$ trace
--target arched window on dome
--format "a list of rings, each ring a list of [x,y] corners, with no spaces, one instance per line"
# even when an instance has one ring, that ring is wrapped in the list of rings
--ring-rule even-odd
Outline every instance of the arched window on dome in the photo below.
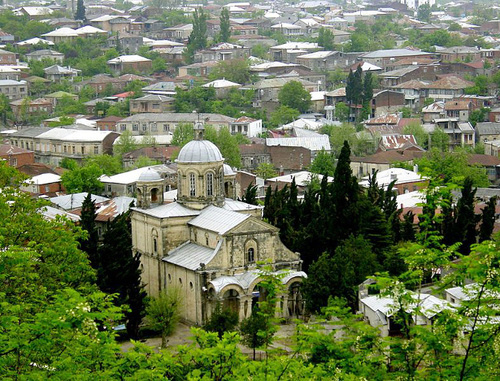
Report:
[[[189,176],[189,182],[190,196],[194,197],[195,195],[196,197],[196,177],[194,173],[190,173]]]
[[[213,196],[213,180],[214,178],[213,173],[207,173],[206,176],[206,186],[207,196]]]

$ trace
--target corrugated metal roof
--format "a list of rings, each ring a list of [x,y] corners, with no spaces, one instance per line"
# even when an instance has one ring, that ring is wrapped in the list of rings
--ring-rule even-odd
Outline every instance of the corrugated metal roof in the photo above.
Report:
[[[215,232],[219,234],[223,234],[237,226],[251,216],[210,205],[201,211],[199,215],[191,220],[190,220],[188,224],[203,229]]]
[[[323,149],[330,152],[331,148],[329,138],[327,135],[322,135],[318,137],[301,137],[279,138],[266,138],[266,146],[288,146],[303,147],[311,150],[312,151],[319,151]]]
[[[80,193],[72,194],[49,198],[52,203],[65,210],[69,210],[74,209],[81,208],[82,204],[88,193],[84,192]],[[95,195],[91,194],[91,198],[94,203],[99,204],[109,200],[108,198]]]
[[[208,264],[210,261],[216,254],[220,248],[222,240],[220,241],[215,249],[209,248],[188,241],[170,252],[168,255],[161,260],[193,271],[199,268],[201,263]]]
[[[196,216],[200,214],[200,211],[187,208],[176,202],[168,204],[164,204],[154,208],[148,209],[133,208],[133,210],[144,214],[159,218],[183,217]]]

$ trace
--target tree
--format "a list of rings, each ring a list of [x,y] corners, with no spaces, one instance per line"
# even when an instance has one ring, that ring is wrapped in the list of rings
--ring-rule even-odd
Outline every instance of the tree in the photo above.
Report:
[[[230,24],[230,20],[229,11],[227,7],[224,7],[221,12],[220,19],[220,29],[219,38],[220,42],[228,42],[231,35]]]
[[[133,136],[131,131],[125,130],[121,135],[113,146],[113,151],[114,155],[121,156],[126,153],[130,152],[138,148],[136,141]]]
[[[277,127],[291,122],[297,118],[301,114],[298,110],[285,105],[281,105],[271,114],[270,121],[270,125]]]
[[[77,0],[77,7],[75,15],[75,20],[80,20],[85,21],[86,19],[86,14],[85,16],[86,10],[84,4],[84,0]]]
[[[418,145],[424,148],[428,146],[429,135],[422,126],[421,124],[417,123],[411,123],[406,126],[405,126],[403,130],[404,134],[412,135],[414,136],[416,140]]]
[[[68,193],[73,193],[86,192],[94,194],[100,194],[104,187],[99,178],[103,173],[101,168],[96,163],[90,163],[92,164],[77,167],[69,171],[64,172],[61,177],[62,184]]]
[[[423,4],[419,6],[417,10],[417,19],[424,22],[429,22],[431,13],[431,9],[429,5],[430,4]]]
[[[243,196],[242,201],[248,204],[254,205],[258,205],[257,200],[257,192],[258,188],[257,185],[253,185],[253,183],[250,183],[247,188],[244,195]]]
[[[95,164],[101,169],[103,174],[110,176],[123,172],[122,164],[119,157],[106,154],[100,155],[93,155],[88,157],[85,161],[85,165],[90,165]]]
[[[333,176],[335,169],[335,159],[331,153],[327,153],[323,148],[321,151],[317,153],[311,165],[310,170],[311,172],[322,175]]]
[[[172,145],[182,147],[189,142],[194,139],[194,128],[193,124],[185,123],[180,123],[176,128],[173,133],[172,141]]]
[[[319,46],[323,47],[324,50],[335,50],[334,40],[334,36],[331,30],[323,27],[321,27],[318,32],[318,37],[317,42]]]
[[[239,318],[238,313],[228,308],[222,308],[220,302],[217,302],[214,310],[211,315],[209,320],[203,327],[206,331],[215,332],[218,334],[219,338],[222,338],[225,332],[229,332],[234,331],[238,324]]]
[[[229,81],[241,84],[252,82],[253,76],[250,70],[250,62],[245,59],[233,59],[229,60],[219,61],[217,65],[211,72],[209,76],[210,79],[214,80],[223,78]]]
[[[203,8],[197,7],[193,15],[193,29],[189,37],[186,52],[187,61],[191,62],[193,60],[195,52],[206,47],[207,45],[207,23],[208,15],[204,13]]]
[[[485,207],[482,209],[481,222],[479,234],[479,242],[482,242],[486,240],[490,240],[494,229],[495,220],[496,208],[497,197],[495,196],[489,199]]]
[[[86,231],[87,235],[79,239],[81,250],[87,254],[92,267],[97,270],[99,266],[98,253],[98,244],[99,240],[98,231],[95,222],[97,215],[94,201],[93,201],[90,193],[88,193],[82,205],[80,219],[80,225],[83,230]]]
[[[266,340],[262,333],[263,331],[267,329],[267,321],[265,316],[259,312],[258,307],[254,307],[250,316],[250,317],[243,320],[240,325],[240,330],[242,337],[242,342],[250,348],[253,349],[253,359],[256,360],[256,349],[261,347],[266,344]]]
[[[473,127],[476,127],[477,123],[480,122],[484,122],[490,110],[489,108],[482,107],[482,108],[472,111],[469,116],[469,121]]]
[[[299,81],[290,81],[284,85],[281,89],[278,94],[278,98],[281,106],[286,106],[297,110],[302,113],[308,111],[312,103],[310,94]]]
[[[347,122],[349,119],[350,110],[348,106],[344,103],[342,102],[337,102],[335,106],[335,117],[341,122]]]
[[[263,178],[264,180],[277,176],[278,174],[273,165],[269,163],[265,163],[263,162],[258,165],[255,172],[256,172],[257,176]]]
[[[157,297],[150,300],[146,310],[147,317],[151,325],[156,329],[161,331],[162,339],[161,347],[166,349],[167,343],[167,337],[173,333],[179,320],[180,316],[179,312],[182,305],[182,297],[179,289],[175,288],[168,288],[165,292],[161,292]]]
[[[220,128],[217,132],[212,126],[206,126],[205,131],[205,139],[210,141],[216,145],[219,149],[227,164],[233,167],[239,168],[241,165],[241,157],[238,142],[235,136],[230,134],[229,128],[225,127]]]
[[[432,134],[431,135],[431,148],[434,148],[440,150],[440,151],[445,152],[449,150],[449,143],[450,139],[448,135],[442,128],[436,128]]]

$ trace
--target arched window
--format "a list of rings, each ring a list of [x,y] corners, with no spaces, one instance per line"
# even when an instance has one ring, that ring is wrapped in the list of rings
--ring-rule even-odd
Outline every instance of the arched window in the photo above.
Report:
[[[155,238],[153,238],[153,252],[156,253],[157,253],[157,239]]]
[[[213,196],[213,174],[211,173],[207,173],[206,176],[206,182],[207,196]]]
[[[255,260],[255,251],[253,247],[252,247],[247,250],[247,262],[249,263],[253,263]]]
[[[196,196],[196,178],[194,173],[190,173],[189,178],[190,196]]]

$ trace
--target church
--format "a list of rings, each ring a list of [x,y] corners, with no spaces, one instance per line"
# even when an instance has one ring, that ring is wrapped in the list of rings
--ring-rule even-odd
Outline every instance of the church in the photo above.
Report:
[[[204,128],[202,123],[196,123],[195,128],[195,139],[184,146],[179,153],[177,160],[177,200],[170,203],[164,203],[165,180],[153,169],[144,172],[137,183],[137,207],[133,208],[131,215],[133,250],[141,254],[142,280],[149,295],[155,296],[171,287],[177,287],[181,292],[183,303],[181,314],[184,321],[201,326],[208,320],[217,303],[238,313],[241,320],[250,316],[253,306],[266,295],[259,286],[260,278],[258,263],[267,262],[279,277],[284,291],[280,298],[280,316],[287,318],[302,314],[303,302],[300,292],[300,284],[306,275],[301,269],[300,255],[289,250],[281,242],[278,229],[262,220],[262,207],[248,204],[234,199],[235,172],[225,163],[220,150],[211,142],[203,139]]]

